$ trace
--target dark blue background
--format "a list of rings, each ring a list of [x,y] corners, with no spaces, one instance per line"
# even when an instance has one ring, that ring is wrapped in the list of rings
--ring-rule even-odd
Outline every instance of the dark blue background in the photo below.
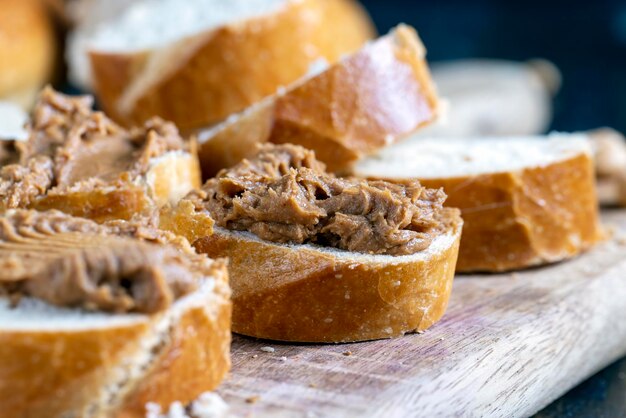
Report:
[[[477,57],[522,60],[545,57],[555,63],[563,73],[563,87],[556,99],[553,129],[568,131],[581,130],[602,126],[610,126],[626,132],[626,1],[581,1],[457,0],[425,1],[393,0],[362,0],[374,19],[380,32],[384,33],[401,21],[410,24],[417,29],[428,50],[428,58],[432,61]]]

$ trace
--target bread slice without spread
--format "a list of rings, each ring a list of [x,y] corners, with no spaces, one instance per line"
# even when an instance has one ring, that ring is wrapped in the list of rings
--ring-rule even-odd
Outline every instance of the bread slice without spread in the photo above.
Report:
[[[10,211],[0,218],[0,381],[0,410],[3,417],[28,418],[142,418],[146,416],[146,404],[151,403],[165,408],[173,402],[191,402],[202,393],[216,388],[230,367],[230,317],[231,309],[225,264],[200,256],[175,238],[169,243],[164,235],[152,243],[132,237],[145,234],[119,223],[105,227],[84,219],[72,218],[59,212]],[[143,297],[166,302],[154,310]],[[183,292],[176,290],[178,285],[191,286]],[[175,291],[179,293],[174,299],[170,293]],[[165,280],[169,287],[161,288]]]
[[[127,125],[139,124],[156,115],[175,122],[183,132],[215,123],[275,92],[279,86],[289,84],[305,74],[312,63],[318,60],[335,61],[343,54],[356,50],[373,35],[374,31],[368,16],[355,0],[187,0],[183,8],[177,0],[138,1],[114,18],[78,29],[71,38],[69,53],[70,66],[77,77],[93,86],[104,109],[117,120]]]
[[[461,208],[464,224],[458,267],[458,271],[502,271],[523,268],[558,261],[574,256],[591,247],[603,237],[599,218],[591,147],[583,135],[554,134],[547,137],[526,137],[490,139],[455,139],[413,140],[385,150],[378,155],[358,162],[353,173],[362,177],[400,181],[414,177],[427,187],[442,187],[448,196],[446,205]]]
[[[369,44],[354,54],[327,68],[322,67],[314,73],[237,115],[232,116],[222,124],[199,133],[199,153],[204,177],[212,176],[221,168],[229,167],[256,153],[256,145],[266,142],[298,144],[315,151],[319,159],[325,162],[331,171],[341,171],[350,166],[356,159],[389,145],[436,119],[438,112],[438,100],[425,59],[425,49],[413,28],[401,25],[386,36]]]
[[[174,203],[193,189],[200,186],[200,171],[194,143],[188,143],[182,139],[173,125],[157,119],[147,122],[143,129],[127,131],[114,124],[103,113],[91,111],[91,98],[70,98],[47,88],[42,93],[27,130],[28,139],[3,144],[3,166],[0,170],[0,210],[15,208],[56,209],[75,215],[102,221],[113,219],[129,219],[136,214],[142,214],[169,203]]]
[[[170,222],[169,211],[161,218],[161,226],[175,225],[177,233],[189,238],[198,252],[214,257],[228,257],[230,281],[233,291],[233,331],[246,335],[277,340],[308,342],[347,342],[399,336],[405,333],[428,328],[443,316],[451,291],[462,225],[458,210],[440,206],[444,196],[438,191],[425,189],[415,182],[398,185],[338,178],[327,173],[311,151],[290,145],[266,145],[254,159],[244,161],[207,182],[201,190],[192,193],[179,204],[190,222]],[[212,234],[202,233],[198,227],[207,215],[213,216],[217,226]]]

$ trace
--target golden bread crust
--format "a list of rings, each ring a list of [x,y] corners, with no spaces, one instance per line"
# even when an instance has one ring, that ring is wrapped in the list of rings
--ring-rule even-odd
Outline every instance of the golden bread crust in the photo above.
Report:
[[[22,418],[90,417],[145,418],[145,403],[153,402],[165,407],[175,401],[190,402],[202,393],[216,388],[230,368],[230,327],[231,311],[225,268],[216,279],[216,289],[207,297],[206,306],[197,303],[185,309],[179,317],[175,317],[165,337],[158,345],[157,351],[146,369],[133,378],[120,380],[120,371],[127,372],[137,355],[151,355],[145,344],[146,338],[155,333],[154,328],[161,316],[156,315],[125,325],[69,331],[0,331],[0,354],[4,360],[0,365],[0,410],[7,416]],[[109,396],[107,390],[115,392]],[[121,390],[115,387],[121,383]]]
[[[90,56],[96,92],[105,110],[121,123],[128,125],[140,124],[151,117],[158,115],[177,124],[181,130],[187,131],[215,123],[275,92],[278,87],[289,84],[306,74],[311,63],[320,57],[335,63],[343,54],[355,51],[375,33],[366,12],[354,0],[305,0],[290,3],[276,13],[221,27],[182,41],[161,51],[139,52],[121,54],[92,51]],[[150,80],[144,86],[142,78]],[[202,94],[190,94],[192,90]]]
[[[446,179],[419,179],[424,186],[433,188],[442,187],[448,195],[446,206],[461,208],[464,221],[463,236],[459,254],[458,271],[465,272],[479,271],[496,272],[525,268],[570,258],[593,246],[605,237],[599,219],[599,212],[595,186],[593,161],[589,155],[582,154],[572,158],[545,166],[514,172],[499,173]]]
[[[247,110],[233,123],[226,123],[199,134],[200,141],[199,154],[204,177],[210,177],[223,168],[229,167],[256,153],[255,145],[267,142],[296,144],[314,150],[318,158],[327,164],[329,171],[345,171],[359,158],[395,142],[436,119],[438,115],[438,99],[425,59],[425,50],[413,28],[400,25],[396,30],[319,74],[299,83]]]
[[[305,342],[344,342],[396,337],[408,332],[424,330],[440,319],[445,311],[452,286],[462,222],[456,210],[448,209],[451,227],[448,233],[454,236],[449,246],[423,259],[387,256],[386,262],[371,262],[359,260],[359,252],[351,260],[307,247],[278,245],[218,230],[211,236],[197,240],[194,245],[197,251],[213,257],[229,257],[229,272],[233,294],[233,331],[244,335],[277,340]]]
[[[159,404],[165,411],[171,403],[178,401],[188,405],[202,393],[216,389],[230,369],[230,347],[231,305],[228,301],[230,293],[226,282],[218,282],[216,291],[223,301],[212,314],[207,314],[207,307],[198,306],[186,312],[170,331],[167,345],[153,362],[152,366],[128,395],[115,418],[145,418],[145,405],[150,402]]]

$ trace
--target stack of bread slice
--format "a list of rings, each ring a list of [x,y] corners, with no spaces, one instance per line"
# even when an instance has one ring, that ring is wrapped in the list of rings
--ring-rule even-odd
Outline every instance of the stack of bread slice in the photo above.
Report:
[[[144,418],[148,402],[166,407],[173,402],[189,403],[204,392],[215,390],[230,368],[230,328],[231,306],[226,264],[196,253],[185,239],[157,228],[153,218],[161,206],[172,204],[200,185],[200,173],[194,143],[182,139],[174,125],[153,118],[143,128],[126,131],[101,113],[92,111],[90,97],[71,98],[45,88],[26,128],[26,138],[0,142],[0,356],[0,409],[2,417],[115,417]],[[196,217],[196,229],[206,235],[212,230],[213,220]],[[185,204],[171,211],[172,220],[184,222]]]
[[[378,212],[380,202],[364,191],[380,180],[405,188],[419,181],[427,190],[442,189],[448,196],[445,206],[462,209],[463,229],[457,272],[499,272],[533,267],[572,258],[597,244],[604,236],[599,217],[591,146],[584,135],[554,135],[550,137],[474,139],[418,138],[400,142],[414,130],[435,120],[439,113],[438,99],[423,58],[423,50],[412,29],[402,27],[316,74],[306,77],[199,135],[201,165],[208,180],[200,194],[193,192],[184,204],[194,209],[185,213],[214,217],[217,225],[213,234],[204,237],[192,228],[188,233],[182,228],[177,231],[192,240],[197,250],[215,257],[229,257],[234,307],[233,330],[247,335],[282,340],[316,342],[342,342],[393,336],[429,327],[444,313],[452,278],[451,266],[457,261],[456,238],[462,221],[447,223],[456,227],[440,229],[430,247],[407,255],[380,254],[374,247],[355,250],[336,246],[336,241],[365,240],[374,218],[392,224],[389,212]],[[293,143],[312,149],[330,172],[354,176],[349,187],[356,212],[340,213],[345,225],[361,233],[358,238],[332,228],[332,236],[309,234],[319,225],[334,224],[337,214],[325,209],[347,189],[330,186],[334,181],[310,159],[283,159],[279,165],[263,154],[269,149],[280,155],[284,143]],[[315,228],[308,225],[311,207],[323,208]],[[360,207],[356,195],[367,196],[369,204]],[[403,212],[407,207],[397,202],[390,205]],[[388,64],[384,71],[368,71]],[[364,215],[371,224],[358,219]],[[270,190],[269,198],[260,190]]]

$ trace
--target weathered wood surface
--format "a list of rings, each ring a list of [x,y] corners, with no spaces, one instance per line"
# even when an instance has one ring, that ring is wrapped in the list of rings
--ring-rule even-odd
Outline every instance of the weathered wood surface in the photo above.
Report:
[[[531,415],[595,372],[626,354],[626,211],[605,213],[606,224],[615,226],[615,237],[595,250],[574,260],[549,267],[504,275],[458,277],[456,281],[449,309],[441,322],[422,335],[409,335],[398,339],[342,345],[289,345],[238,337],[233,338],[233,372],[218,392],[230,403],[233,413],[263,417],[448,417],[519,417]],[[276,351],[270,354],[259,349],[270,345]]]

